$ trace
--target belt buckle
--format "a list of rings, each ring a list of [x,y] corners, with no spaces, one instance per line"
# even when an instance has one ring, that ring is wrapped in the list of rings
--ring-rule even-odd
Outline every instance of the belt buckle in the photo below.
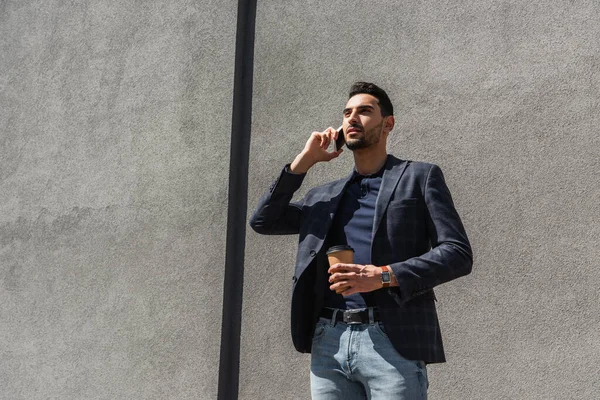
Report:
[[[343,312],[343,322],[349,325],[362,324],[363,322],[361,317],[360,316],[362,310],[347,310]]]

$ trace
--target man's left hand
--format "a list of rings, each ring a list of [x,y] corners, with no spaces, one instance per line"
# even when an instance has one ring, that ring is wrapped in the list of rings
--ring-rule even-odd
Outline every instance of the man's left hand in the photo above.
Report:
[[[368,292],[382,288],[382,282],[381,278],[382,268],[372,265],[348,264],[338,263],[330,267],[328,271],[331,275],[329,279],[331,290],[339,294],[346,296],[356,293]],[[395,280],[392,276],[393,281],[392,286],[394,286]]]

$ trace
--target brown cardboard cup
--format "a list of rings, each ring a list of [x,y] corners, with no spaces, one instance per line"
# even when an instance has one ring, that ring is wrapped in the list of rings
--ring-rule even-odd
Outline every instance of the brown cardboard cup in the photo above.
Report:
[[[329,248],[326,253],[328,258],[329,263],[330,267],[337,263],[341,263],[352,264],[354,260],[354,252],[353,248],[347,245],[338,245]]]
[[[347,245],[337,245],[329,248],[326,253],[328,258],[329,263],[330,267],[337,263],[352,264],[354,260],[354,252],[353,248]],[[335,291],[339,294],[344,291],[347,287],[342,287]]]

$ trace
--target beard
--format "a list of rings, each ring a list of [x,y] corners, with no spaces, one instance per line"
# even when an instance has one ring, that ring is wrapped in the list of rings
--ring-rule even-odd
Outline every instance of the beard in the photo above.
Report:
[[[347,148],[352,151],[362,149],[368,148],[378,143],[380,140],[383,123],[383,120],[380,124],[367,131],[363,131],[363,135],[360,137],[355,139],[347,140],[346,143]]]

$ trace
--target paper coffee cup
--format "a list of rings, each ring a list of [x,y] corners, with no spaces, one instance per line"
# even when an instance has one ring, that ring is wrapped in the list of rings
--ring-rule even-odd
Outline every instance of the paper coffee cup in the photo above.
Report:
[[[328,258],[329,263],[330,267],[337,263],[341,263],[352,264],[354,260],[354,249],[347,245],[338,245],[329,248],[326,253]]]
[[[330,267],[337,263],[352,264],[354,260],[354,249],[347,245],[338,245],[329,248],[326,253],[328,258],[329,263]],[[342,287],[335,291],[339,294],[344,291],[348,287]]]

